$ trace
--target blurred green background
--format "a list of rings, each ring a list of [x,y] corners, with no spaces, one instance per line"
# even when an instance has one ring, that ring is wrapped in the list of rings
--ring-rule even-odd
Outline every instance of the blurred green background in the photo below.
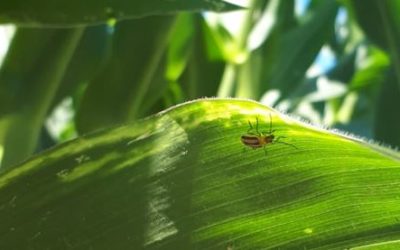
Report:
[[[25,160],[35,153],[88,132],[136,120],[186,101],[204,97],[236,97],[253,99],[317,124],[333,127],[396,147],[400,145],[400,1],[382,0],[240,0],[227,2],[220,0],[134,1],[116,0],[110,6],[100,1],[59,1],[55,3],[43,0],[16,0],[0,2],[0,169],[6,169]]]

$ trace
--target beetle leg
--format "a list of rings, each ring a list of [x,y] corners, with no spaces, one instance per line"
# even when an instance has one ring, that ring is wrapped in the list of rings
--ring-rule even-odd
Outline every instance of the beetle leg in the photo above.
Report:
[[[295,149],[299,149],[294,145],[286,142],[280,141],[281,138],[288,138],[284,136],[278,136],[278,138],[277,136],[273,142],[274,143],[279,143],[294,147]]]

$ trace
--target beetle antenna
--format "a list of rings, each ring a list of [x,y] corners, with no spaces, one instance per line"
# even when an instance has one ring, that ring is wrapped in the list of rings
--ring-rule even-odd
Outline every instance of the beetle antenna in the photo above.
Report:
[[[269,113],[270,121],[270,127],[269,131],[271,131],[268,133],[272,134],[272,118],[271,113]]]
[[[261,135],[260,134],[258,126],[259,125],[258,116],[256,118],[256,130],[257,134]]]
[[[253,127],[250,121],[248,119],[249,128],[247,132],[250,133],[250,131],[254,130],[253,129]]]

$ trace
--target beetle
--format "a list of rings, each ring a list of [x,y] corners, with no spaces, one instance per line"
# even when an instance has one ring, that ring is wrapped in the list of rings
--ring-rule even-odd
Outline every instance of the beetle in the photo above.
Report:
[[[249,147],[253,149],[261,148],[262,147],[263,148],[265,153],[267,153],[266,149],[266,145],[271,144],[277,143],[281,143],[286,145],[291,146],[297,149],[297,147],[291,144],[281,141],[279,140],[282,138],[287,138],[283,136],[275,136],[274,134],[275,130],[272,130],[272,117],[270,112],[269,114],[269,119],[270,117],[269,126],[269,131],[261,131],[260,133],[259,129],[258,125],[259,125],[258,117],[256,117],[256,124],[255,129],[250,121],[248,121],[249,125],[249,130],[248,128],[247,134],[241,136],[241,141],[244,145]]]

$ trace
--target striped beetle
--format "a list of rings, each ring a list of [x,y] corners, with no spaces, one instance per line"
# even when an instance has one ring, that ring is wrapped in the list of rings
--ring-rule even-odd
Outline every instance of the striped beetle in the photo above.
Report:
[[[270,120],[269,125],[269,131],[259,131],[259,127],[258,117],[256,117],[256,124],[254,128],[252,124],[250,121],[248,121],[249,125],[249,130],[248,128],[247,134],[241,136],[241,141],[244,145],[249,147],[253,149],[261,148],[261,146],[264,150],[265,154],[267,153],[266,149],[266,145],[268,144],[281,143],[286,145],[291,146],[297,149],[297,147],[291,144],[281,141],[279,140],[282,138],[287,138],[284,136],[275,136],[274,134],[275,130],[272,130],[272,117],[270,112],[269,115]]]

